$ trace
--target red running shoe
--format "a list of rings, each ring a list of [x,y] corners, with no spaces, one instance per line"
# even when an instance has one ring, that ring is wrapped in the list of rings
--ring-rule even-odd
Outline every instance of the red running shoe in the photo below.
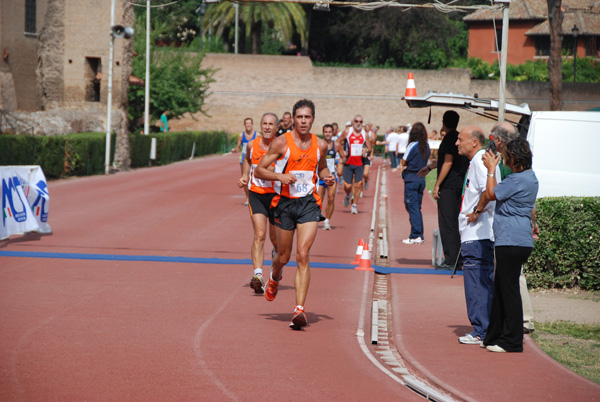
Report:
[[[274,300],[276,296],[278,291],[279,281],[275,281],[272,279],[270,277],[267,283],[264,288],[264,291],[265,297],[268,301],[272,301]]]
[[[289,326],[293,329],[298,330],[307,325],[307,320],[306,316],[304,312],[304,308],[300,308],[296,307],[292,321]]]

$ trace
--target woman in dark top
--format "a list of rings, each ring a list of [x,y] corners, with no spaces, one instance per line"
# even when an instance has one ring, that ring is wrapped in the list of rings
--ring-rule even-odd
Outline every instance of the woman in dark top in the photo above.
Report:
[[[402,174],[405,184],[404,196],[405,206],[408,213],[411,225],[411,232],[408,239],[403,240],[403,244],[420,244],[424,243],[423,224],[421,209],[423,194],[425,187],[425,178],[417,175],[420,170],[427,165],[430,153],[425,126],[420,122],[416,122],[410,131],[407,149],[401,161],[402,169]]]
[[[522,265],[527,261],[533,249],[532,216],[539,185],[535,173],[531,170],[532,162],[532,155],[529,144],[525,139],[517,138],[507,143],[502,150],[503,161],[513,172],[498,184],[494,175],[495,169],[501,158],[488,150],[482,159],[488,171],[486,194],[490,200],[497,200],[493,226],[495,242],[496,269],[494,283],[494,291],[488,331],[482,345],[492,352],[523,352],[523,313],[519,285],[519,277]]]

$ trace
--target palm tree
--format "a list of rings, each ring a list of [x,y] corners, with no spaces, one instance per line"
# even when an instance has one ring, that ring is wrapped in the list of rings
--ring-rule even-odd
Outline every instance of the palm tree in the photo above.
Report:
[[[285,46],[289,43],[291,38],[296,30],[299,34],[301,39],[302,47],[306,47],[308,31],[305,12],[301,5],[296,3],[251,3],[247,4],[240,4],[239,9],[239,18],[245,28],[246,36],[250,37],[252,54],[261,54],[261,41],[262,23],[267,24],[271,27],[275,28],[279,33],[281,43]],[[233,4],[229,2],[223,2],[208,8],[206,17],[209,22],[207,25],[215,29],[216,35],[221,36],[224,30],[235,23],[235,8]]]

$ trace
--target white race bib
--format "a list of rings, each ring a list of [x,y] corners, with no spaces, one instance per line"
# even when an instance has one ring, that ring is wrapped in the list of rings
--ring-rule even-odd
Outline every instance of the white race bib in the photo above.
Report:
[[[362,154],[363,144],[351,144],[350,147],[350,155],[353,156],[362,156]]]
[[[332,175],[335,171],[335,159],[326,159],[328,169]]]
[[[297,171],[290,171],[297,179],[295,183],[289,185],[290,195],[298,198],[303,197],[313,192],[314,186],[313,180],[314,172],[312,171]]]
[[[273,188],[273,181],[259,179],[254,176],[254,171],[257,165],[252,165],[252,184],[258,187],[263,188]],[[252,187],[248,186],[249,190]]]

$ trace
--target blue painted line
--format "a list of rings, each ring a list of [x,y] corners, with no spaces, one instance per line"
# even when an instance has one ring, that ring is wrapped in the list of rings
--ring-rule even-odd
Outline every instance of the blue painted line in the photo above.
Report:
[[[65,259],[88,260],[111,261],[131,261],[154,262],[188,263],[203,264],[242,265],[252,265],[251,259],[235,259],[181,257],[133,255],[95,254],[73,253],[28,252],[16,251],[0,251],[0,257],[40,258],[45,259]],[[441,275],[449,275],[451,271],[441,271],[432,269],[416,268],[401,268],[385,267],[374,265],[372,267],[377,273],[388,274],[418,274]],[[356,266],[349,264],[339,264],[331,263],[311,262],[311,267],[317,268],[336,269],[348,269],[353,270]],[[297,266],[296,262],[290,261],[287,266]],[[462,275],[461,272],[456,275]]]

